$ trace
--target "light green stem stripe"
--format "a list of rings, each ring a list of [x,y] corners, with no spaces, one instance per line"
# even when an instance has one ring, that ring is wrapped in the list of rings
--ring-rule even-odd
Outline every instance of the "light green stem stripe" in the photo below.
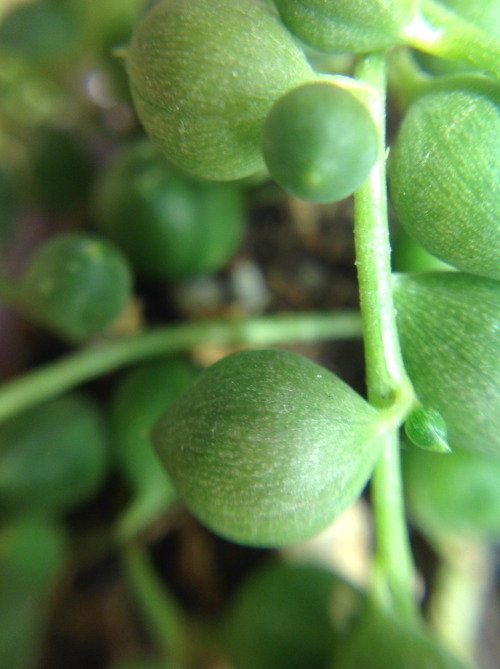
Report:
[[[404,367],[396,324],[391,282],[391,251],[388,226],[385,148],[385,109],[386,67],[384,54],[372,54],[362,59],[357,69],[357,77],[368,84],[374,93],[366,99],[378,127],[381,144],[380,154],[369,178],[355,194],[355,228],[356,260],[364,333],[367,382],[370,402],[379,408],[385,408],[400,402],[403,408],[409,405],[414,392]]]
[[[108,341],[102,341],[33,371],[4,385],[0,390],[0,421],[8,418],[41,402],[52,398],[78,385],[101,375],[140,361],[164,355],[181,353],[203,344],[214,343],[249,347],[270,346],[287,343],[354,338],[361,336],[361,318],[357,312],[344,311],[329,313],[308,313],[258,317],[244,320],[217,320],[168,326],[136,335]]]
[[[367,385],[369,402],[378,408],[389,410],[396,417],[396,428],[388,432],[382,439],[382,450],[372,481],[372,495],[376,532],[376,546],[374,584],[374,594],[382,605],[389,607],[400,616],[415,617],[417,608],[414,598],[414,569],[404,513],[398,427],[414,402],[413,389],[404,368],[396,324],[391,282],[390,248],[387,206],[385,158],[383,149],[368,180],[355,194],[355,235],[358,276],[364,332]],[[372,92],[367,101],[380,133],[382,148],[385,145],[386,71],[386,54],[374,53],[361,58],[355,75],[370,87]]]
[[[375,596],[383,605],[408,619],[417,617],[417,606],[414,593],[416,583],[413,560],[409,542],[405,513],[402,480],[399,434],[393,431],[387,434],[383,439],[381,455],[374,472],[371,484],[371,497],[375,515],[376,536],[375,575]]]

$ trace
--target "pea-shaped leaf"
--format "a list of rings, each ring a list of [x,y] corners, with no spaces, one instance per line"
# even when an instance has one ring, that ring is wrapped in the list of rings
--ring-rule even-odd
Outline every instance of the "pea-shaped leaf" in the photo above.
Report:
[[[498,37],[498,30],[500,23],[500,5],[497,0],[483,0],[479,3],[475,0],[440,0],[438,1],[450,8],[462,17],[467,19],[473,24],[485,32],[496,38]]]
[[[138,26],[128,50],[126,63],[136,110],[145,129],[172,162],[192,173],[209,179],[230,180],[249,175],[263,168],[260,141],[262,123],[273,101],[288,89],[315,77],[303,53],[269,7],[253,0],[164,0],[157,4]]]
[[[314,667],[325,667],[334,649],[350,626],[362,604],[362,597],[355,589],[326,570],[312,566],[271,564],[251,575],[230,606],[223,627],[224,646],[234,666],[240,669],[310,669]]]
[[[263,147],[265,159],[271,176],[289,193],[299,198],[315,202],[328,202],[341,199],[350,195],[366,180],[376,160],[379,144],[377,130],[368,108],[346,89],[328,82],[315,82],[305,84],[286,93],[273,105],[265,122],[263,133]]]
[[[39,2],[15,7],[8,12],[0,25],[0,41],[3,47],[21,54],[37,65],[56,67],[64,63],[73,52],[74,47],[75,27],[68,9],[61,3]]]
[[[488,35],[494,38],[498,38],[500,22],[500,3],[496,0],[481,0],[481,3],[476,0],[439,0],[439,2],[455,12],[460,18],[465,19],[471,24]],[[459,72],[470,71],[474,69],[471,65],[458,61],[439,58],[423,52],[416,52],[417,59],[426,69],[435,74],[451,74]]]
[[[28,190],[38,203],[56,211],[65,210],[75,207],[82,206],[89,194],[92,174],[92,165],[83,145],[72,135],[57,128],[47,125],[35,129],[28,135],[26,145],[30,182]],[[35,8],[36,4],[28,7]]]
[[[181,497],[193,513],[210,528],[233,541],[258,546],[278,546],[306,538],[321,530],[337,517],[360,494],[372,471],[379,449],[379,436],[382,430],[379,414],[359,395],[332,373],[301,356],[285,351],[266,350],[236,353],[209,367],[170,407],[153,430],[153,441]]]
[[[95,492],[102,481],[107,468],[108,456],[108,433],[101,414],[95,405],[87,397],[78,395],[67,395],[36,407],[5,422],[0,425],[0,516],[13,516],[23,515],[46,516],[61,514],[72,508],[86,499]]]
[[[411,625],[369,605],[357,628],[346,642],[345,647],[335,654],[331,669],[410,669],[472,669],[469,665],[456,658],[420,625],[416,623]]]
[[[350,52],[354,53],[371,51],[394,45],[401,41],[401,35],[404,27],[413,19],[415,0],[276,0],[276,4],[283,20],[289,28],[307,43],[321,50],[332,53]]]
[[[214,271],[221,268],[235,251],[242,237],[245,219],[244,199],[240,187],[234,184],[219,183],[190,179],[177,173],[148,145],[141,144],[123,153],[99,178],[96,202],[96,218],[100,230],[122,248],[138,271],[147,276],[169,278]]]
[[[389,180],[392,200],[400,221],[412,237],[431,253],[464,271],[500,280],[500,86],[477,77],[467,80],[463,78],[461,88],[436,90],[415,101],[405,116],[390,158]]]
[[[425,533],[434,537],[439,537],[444,535],[467,536],[474,539],[483,539],[497,540],[500,536],[500,460],[484,454],[457,450],[448,455],[430,454],[417,449],[409,449],[403,454],[405,488],[411,520]]]
[[[425,406],[439,411],[444,418],[448,429],[448,441],[451,447],[487,453],[500,457],[500,282],[454,272],[437,272],[425,274],[399,275],[394,276],[394,289],[397,312],[397,321],[405,364],[420,400]]]
[[[186,385],[194,379],[198,372],[197,368],[186,360],[180,359],[163,359],[145,363],[127,373],[116,389],[112,405],[114,433],[117,450],[118,465],[133,493],[132,503],[123,519],[123,531],[133,531],[138,527],[142,527],[153,519],[159,513],[165,510],[175,497],[174,489],[153,447],[150,437],[150,431],[166,408]]]
[[[176,669],[175,665],[171,665],[159,660],[156,661],[152,659],[137,659],[133,660],[121,662],[112,666],[111,669]]]
[[[3,244],[9,237],[12,231],[12,221],[15,204],[13,188],[10,176],[6,170],[2,167],[0,167],[0,244]]]
[[[61,234],[48,241],[35,252],[21,280],[21,301],[29,315],[64,337],[73,340],[80,340],[104,330],[121,312],[129,299],[131,290],[131,277],[129,267],[121,252],[108,242],[92,235],[76,234]]]
[[[398,225],[391,238],[392,264],[394,271],[401,272],[417,272],[450,270],[455,269],[428,252],[410,236],[402,226]]]
[[[48,596],[54,584],[55,578],[65,556],[65,541],[60,530],[56,527],[35,521],[25,520],[3,526],[0,536],[0,666],[12,669],[28,669],[35,665],[48,618],[47,613]]]
[[[451,450],[447,442],[447,428],[446,423],[443,417],[437,410],[424,407],[417,407],[408,417],[405,423],[405,433],[412,443],[425,450],[443,453],[449,453]]]

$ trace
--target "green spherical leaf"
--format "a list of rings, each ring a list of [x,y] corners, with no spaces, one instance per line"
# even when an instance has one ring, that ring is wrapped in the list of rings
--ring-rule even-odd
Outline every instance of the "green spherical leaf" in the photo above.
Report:
[[[449,453],[451,450],[447,442],[447,428],[445,420],[439,412],[431,408],[425,407],[420,407],[411,412],[405,423],[405,433],[412,443],[426,450],[443,453]]]
[[[75,32],[75,26],[67,9],[59,3],[38,2],[14,7],[2,20],[0,24],[0,41],[3,48],[7,48],[24,56],[37,65],[60,66],[68,56],[73,53]]]
[[[470,77],[468,86],[463,78],[461,88],[436,90],[417,100],[409,109],[401,125],[398,137],[390,158],[389,178],[392,200],[400,221],[412,237],[431,253],[464,271],[500,280],[500,88],[493,83]]]
[[[35,129],[28,135],[26,147],[27,151],[28,167],[32,181],[30,189],[34,198],[41,204],[57,211],[64,210],[74,207],[82,206],[89,194],[92,174],[92,167],[89,156],[86,152],[85,147],[72,135],[57,128],[49,126],[43,126]]]
[[[0,167],[0,244],[3,244],[9,237],[12,232],[12,224],[15,205],[13,187],[11,178],[8,172],[2,167]]]
[[[474,0],[439,0],[439,3],[456,13],[461,19],[466,19],[469,23],[494,39],[498,39],[500,22],[500,3],[496,0],[482,0],[478,2]],[[420,64],[432,74],[441,75],[448,75],[461,72],[471,72],[478,69],[467,63],[437,57],[426,53],[416,51],[414,55]]]
[[[500,460],[483,454],[457,450],[446,456],[411,449],[404,452],[404,472],[405,488],[410,515],[413,523],[423,532],[435,537],[446,535],[467,536],[476,540],[497,540],[500,536]]]
[[[5,524],[0,533],[0,572],[2,576],[0,587],[6,594],[10,589],[30,593],[35,596],[40,590],[45,591],[52,581],[55,572],[61,563],[66,551],[65,541],[62,531],[55,525],[33,518],[25,518]],[[0,605],[5,601],[0,596]]]
[[[224,646],[234,666],[240,669],[308,669],[325,666],[340,638],[361,606],[362,597],[355,589],[326,570],[310,566],[274,564],[259,570],[250,576],[236,596],[227,613],[223,628]]]
[[[233,541],[258,546],[277,546],[304,539],[323,529],[359,496],[371,473],[379,450],[380,418],[378,413],[360,396],[331,372],[298,355],[283,350],[241,352],[231,355],[205,370],[195,383],[172,404],[155,428],[153,438],[157,450],[182,498],[192,512],[211,529]]]
[[[276,0],[276,4],[283,20],[287,26],[305,42],[321,50],[332,53],[346,52],[351,53],[367,52],[395,45],[402,42],[402,31],[414,16],[414,0]]]
[[[127,52],[127,69],[137,113],[147,132],[174,164],[201,177],[219,180],[232,180],[249,175],[263,168],[260,141],[262,123],[273,101],[287,90],[315,77],[303,53],[269,7],[252,0],[164,0],[157,4],[138,26]]]
[[[48,620],[48,597],[53,587],[55,578],[65,556],[65,541],[59,528],[32,520],[24,520],[3,526],[0,536],[0,666],[12,669],[25,669],[36,665],[41,646],[42,639]]]
[[[489,34],[494,38],[498,38],[498,28],[500,25],[500,3],[496,0],[481,0],[481,3],[476,0],[438,0],[447,7],[448,7],[480,29]]]
[[[412,625],[383,612],[368,606],[366,611],[359,624],[338,654],[334,654],[334,660],[330,666],[333,669],[412,669],[473,669],[455,657],[435,639],[418,622]]]
[[[170,278],[216,271],[225,265],[241,241],[245,222],[245,204],[241,188],[234,184],[200,181],[178,174],[148,145],[141,144],[123,153],[99,178],[96,202],[96,222],[101,231],[122,248],[138,271],[147,276],[162,278]]]
[[[440,412],[447,424],[450,447],[500,455],[500,282],[455,272],[428,273],[394,276],[394,291],[397,310],[397,319],[405,365],[422,404]]]
[[[131,288],[131,277],[129,268],[120,251],[108,242],[92,235],[76,234],[62,234],[49,240],[35,252],[22,278],[21,285],[21,302],[31,316],[64,337],[73,340],[80,340],[104,330],[122,311],[130,298]]]
[[[452,270],[453,268],[427,251],[411,237],[402,226],[398,226],[391,238],[391,259],[393,270],[397,272],[418,272],[433,271]]]
[[[67,395],[32,409],[1,424],[0,429],[0,515],[9,517],[22,515],[45,516],[61,514],[74,507],[96,492],[107,470],[108,458],[108,433],[101,414],[93,403],[86,397],[77,395]]]
[[[352,194],[367,178],[376,160],[379,144],[377,130],[368,108],[347,90],[337,85],[325,82],[316,82],[303,85],[286,93],[272,106],[265,123],[263,133],[263,152],[270,174],[287,192],[299,198],[315,202],[328,202],[338,200]]]
[[[118,465],[134,494],[135,503],[139,504],[146,514],[150,511],[154,514],[168,506],[175,497],[174,489],[153,447],[150,437],[150,431],[167,407],[186,385],[194,379],[198,372],[194,365],[183,359],[162,359],[146,363],[128,372],[122,379],[116,389],[112,405],[114,434],[117,451]]]
[[[111,669],[176,669],[173,665],[169,664],[164,661],[149,659],[137,659],[133,660],[127,661],[112,665]]]

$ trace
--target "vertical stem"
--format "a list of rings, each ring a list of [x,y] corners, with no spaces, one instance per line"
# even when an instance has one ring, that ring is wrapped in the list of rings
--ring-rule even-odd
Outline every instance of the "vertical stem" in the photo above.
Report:
[[[408,538],[403,498],[399,436],[397,432],[391,432],[384,437],[381,455],[374,472],[371,485],[372,501],[375,515],[376,537],[377,544],[374,567],[374,595],[382,605],[407,618],[416,617],[417,606],[414,596],[415,575],[413,561]]]
[[[385,142],[386,70],[385,54],[375,53],[363,58],[357,67],[357,77],[369,85],[372,92],[366,99],[378,128],[381,145],[378,159],[369,178],[355,194],[355,227],[356,259],[364,334],[368,389],[371,403],[382,409],[393,405],[397,400],[406,406],[414,393],[403,364],[395,318],[395,310],[392,296],[390,256],[391,252],[388,225],[385,156],[384,152]]]
[[[495,568],[495,562],[490,548],[487,544],[461,537],[444,537],[436,541],[436,550],[441,559],[437,572],[429,608],[429,621],[434,630],[456,654],[470,661],[475,656],[485,613],[485,601],[492,586]]]
[[[172,668],[185,667],[185,641],[182,629],[182,618],[179,607],[154,570],[146,548],[136,543],[130,543],[123,549],[122,558],[127,578],[136,596],[144,618],[151,636],[165,657],[171,661]]]
[[[379,157],[368,180],[355,194],[355,234],[357,266],[364,334],[368,399],[376,408],[392,410],[403,421],[414,401],[413,389],[404,368],[396,325],[392,294],[386,184],[385,153],[386,59],[382,52],[364,56],[357,67],[356,76],[370,87],[372,93],[367,96],[367,103],[378,127],[381,143]],[[382,452],[373,476],[372,493],[377,541],[375,561],[374,594],[399,615],[413,616],[417,608],[413,595],[414,571],[404,512],[398,430],[386,434],[382,439]]]

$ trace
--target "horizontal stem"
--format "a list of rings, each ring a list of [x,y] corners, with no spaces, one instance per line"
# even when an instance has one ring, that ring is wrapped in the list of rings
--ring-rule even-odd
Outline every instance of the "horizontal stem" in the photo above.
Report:
[[[241,320],[216,320],[168,326],[135,335],[97,343],[32,371],[21,377],[5,384],[0,390],[0,421],[12,416],[41,402],[52,398],[84,382],[131,364],[163,355],[175,354],[187,351],[194,347],[210,343],[254,347],[306,341],[314,341],[353,338],[360,337],[362,333],[361,319],[356,311],[327,313],[309,313],[266,316]]]

